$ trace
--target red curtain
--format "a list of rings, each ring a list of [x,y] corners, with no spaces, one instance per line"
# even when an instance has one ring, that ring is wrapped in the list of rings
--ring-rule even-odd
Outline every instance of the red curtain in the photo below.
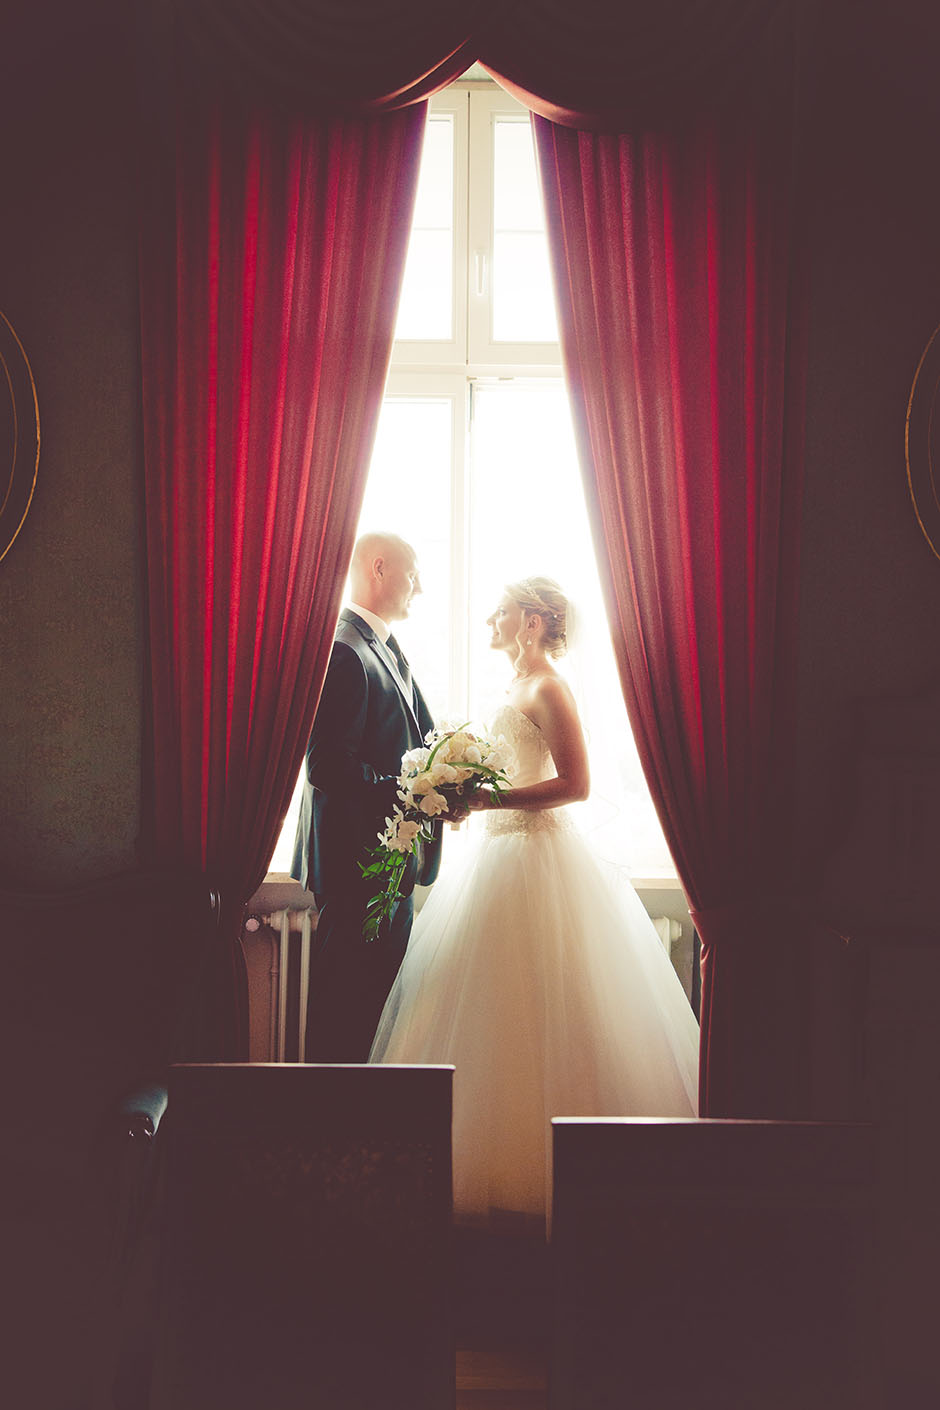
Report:
[[[799,497],[800,356],[798,279],[794,281],[790,53],[801,26],[802,0],[659,0],[611,8],[606,0],[537,0],[525,7],[483,4],[468,23],[463,5],[412,0],[392,12],[379,0],[247,0],[173,0],[142,47],[150,59],[163,50],[192,94],[216,84],[230,96],[224,124],[180,130],[174,190],[143,228],[141,263],[153,667],[153,847],[202,862],[237,909],[260,878],[315,709],[368,458],[403,259],[423,111],[406,106],[447,83],[476,56],[535,110],[565,353],[594,528],[628,707],[647,774],[703,939],[703,1113],[793,1115],[800,997],[795,926],[785,896]],[[334,115],[382,111],[381,127]],[[767,100],[760,119],[746,102],[759,89]]]
[[[795,279],[789,127],[786,120],[764,127],[725,116],[674,134],[597,136],[534,119],[559,302],[563,347],[595,539],[627,707],[648,780],[703,942],[701,1113],[735,1117],[791,1115],[799,1099],[792,1064],[799,1010],[783,978],[797,949],[794,920],[780,911],[789,860],[786,776],[792,771],[792,703],[799,499],[799,448],[790,434],[800,423],[799,299]]]
[[[206,109],[180,108],[174,151],[156,155],[141,211],[140,284],[152,735],[145,774],[148,859],[197,865],[220,891],[223,905],[220,958],[229,982],[213,981],[226,1023],[213,1043],[215,1057],[245,1055],[245,1033],[234,998],[240,987],[238,937],[244,904],[262,880],[300,764],[327,662],[384,385],[410,225],[425,116],[423,104],[380,118],[305,119],[215,104]]]

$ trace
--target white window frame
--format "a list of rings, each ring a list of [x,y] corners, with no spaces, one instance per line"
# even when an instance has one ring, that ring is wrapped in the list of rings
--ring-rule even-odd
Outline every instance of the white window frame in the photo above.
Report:
[[[531,132],[529,110],[494,83],[465,80],[430,98],[429,113],[447,113],[454,117],[454,139],[453,339],[449,341],[396,340],[391,353],[391,376],[400,371],[450,371],[467,377],[518,376],[563,376],[559,343],[496,342],[492,339],[491,280],[494,252],[493,170],[495,121],[503,118],[527,124]]]
[[[448,589],[451,638],[447,645],[449,694],[452,701],[467,701],[469,692],[470,640],[466,615],[459,612],[469,569],[469,458],[474,384],[493,379],[563,379],[560,344],[556,343],[496,343],[491,339],[490,281],[484,277],[479,293],[476,282],[477,254],[491,270],[493,257],[493,133],[495,121],[506,117],[529,124],[529,111],[491,81],[462,80],[430,99],[430,111],[450,114],[454,120],[453,339],[435,341],[395,340],[384,397],[448,398],[451,404],[451,557]],[[678,890],[680,885],[673,875],[634,880],[635,889]]]
[[[453,168],[452,325],[453,337],[449,340],[426,341],[406,339],[394,341],[392,355],[392,365],[395,369],[423,367],[437,369],[463,367],[466,361],[467,333],[467,313],[464,271],[467,266],[468,235],[467,224],[467,172],[469,132],[469,91],[450,88],[432,97],[429,104],[429,114],[449,114],[454,121]]]
[[[467,625],[459,613],[458,605],[463,599],[469,552],[468,475],[469,435],[472,389],[465,370],[416,370],[405,367],[394,367],[389,374],[383,399],[406,398],[449,399],[452,408],[450,482],[450,541],[452,550],[448,588],[449,617],[454,627],[447,642],[449,698],[453,701],[466,701],[469,688],[469,651]]]
[[[384,397],[449,396],[454,408],[452,455],[450,612],[453,628],[448,646],[448,677],[451,700],[467,702],[469,691],[469,629],[457,608],[464,595],[469,549],[469,452],[474,384],[488,379],[544,377],[560,380],[564,377],[559,343],[496,343],[491,336],[491,281],[486,277],[493,264],[494,228],[494,123],[505,118],[531,126],[529,111],[492,81],[461,80],[429,99],[429,114],[446,113],[454,120],[453,219],[453,340],[395,340]],[[478,287],[477,270],[484,274]]]
[[[494,267],[494,196],[493,175],[495,164],[494,140],[496,121],[503,120],[524,123],[531,137],[530,113],[524,106],[494,84],[490,91],[479,91],[472,94],[470,110],[469,184],[468,342],[467,361],[471,368],[485,375],[536,375],[541,370],[556,376],[561,375],[561,356],[559,342],[496,342],[492,336],[492,271]]]

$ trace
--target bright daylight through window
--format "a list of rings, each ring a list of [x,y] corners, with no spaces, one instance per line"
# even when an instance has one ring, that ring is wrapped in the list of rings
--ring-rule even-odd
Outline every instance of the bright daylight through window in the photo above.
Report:
[[[675,875],[633,746],[610,646],[590,537],[564,384],[532,135],[527,111],[492,84],[463,82],[432,99],[392,361],[359,527],[397,532],[417,549],[423,587],[408,620],[395,628],[436,719],[488,719],[503,697],[508,682],[505,658],[490,650],[485,620],[508,581],[541,573],[557,578],[575,607],[574,649],[560,666],[571,681],[584,716],[592,757],[592,798],[577,807],[601,854],[618,859],[634,877]],[[288,871],[300,792],[297,792],[271,865],[272,872]]]

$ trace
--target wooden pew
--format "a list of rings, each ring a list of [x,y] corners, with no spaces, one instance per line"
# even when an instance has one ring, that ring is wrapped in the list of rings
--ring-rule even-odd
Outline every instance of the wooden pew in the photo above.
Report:
[[[454,1403],[454,1342],[451,1311],[451,1068],[259,1064],[174,1067],[171,1073],[169,1104],[160,1132],[166,1141],[166,1223],[153,1410],[257,1410],[372,1409],[443,1410]]]

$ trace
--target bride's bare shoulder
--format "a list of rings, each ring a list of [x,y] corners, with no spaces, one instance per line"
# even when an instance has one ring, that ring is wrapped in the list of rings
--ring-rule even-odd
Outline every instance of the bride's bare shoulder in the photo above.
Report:
[[[532,680],[530,688],[530,698],[531,712],[557,718],[577,713],[573,695],[567,682],[553,670],[539,675]]]

